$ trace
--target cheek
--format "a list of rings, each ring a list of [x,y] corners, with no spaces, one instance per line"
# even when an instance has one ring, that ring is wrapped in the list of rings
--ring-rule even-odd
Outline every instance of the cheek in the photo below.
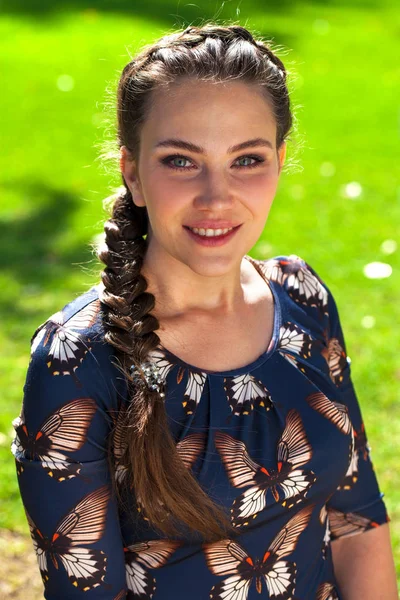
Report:
[[[243,189],[243,195],[250,209],[255,215],[266,216],[270,209],[276,193],[278,181],[277,178],[269,176],[260,176],[249,179]]]
[[[143,188],[144,193],[146,200],[152,203],[158,198],[163,196],[168,185],[164,179],[155,172],[149,175],[146,179]]]
[[[243,175],[233,184],[236,185],[243,191],[250,190],[255,194],[262,196],[268,196],[276,190],[279,178],[277,167],[274,163],[265,167],[263,167],[259,170],[255,169],[251,172]]]
[[[146,204],[150,220],[155,224],[163,225],[168,222],[173,222],[173,220],[185,204],[185,197],[187,203],[187,195],[184,194],[182,186],[178,186],[177,182],[168,181],[155,178],[151,183],[148,183],[144,192]]]
[[[152,173],[147,182],[146,188],[149,195],[152,199],[171,199],[187,194],[187,185],[184,184],[183,179],[165,176],[165,172],[158,170]]]

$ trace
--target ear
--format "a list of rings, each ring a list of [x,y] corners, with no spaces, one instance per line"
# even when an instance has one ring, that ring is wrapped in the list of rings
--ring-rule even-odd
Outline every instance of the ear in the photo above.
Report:
[[[120,149],[120,170],[131,193],[134,204],[139,207],[145,207],[145,203],[136,163],[128,150],[124,145]]]
[[[280,173],[284,164],[286,156],[286,152],[287,148],[286,142],[282,142],[282,143],[278,151],[279,157],[279,166],[278,173]]]

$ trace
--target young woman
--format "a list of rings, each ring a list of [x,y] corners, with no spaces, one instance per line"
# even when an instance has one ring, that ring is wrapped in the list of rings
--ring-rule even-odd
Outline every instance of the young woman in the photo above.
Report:
[[[250,600],[262,596],[276,600],[394,600],[397,596],[386,511],[370,459],[364,425],[350,375],[350,365],[335,301],[326,284],[306,261],[294,254],[257,260],[247,255],[263,232],[285,159],[286,141],[293,124],[284,66],[268,45],[240,26],[207,24],[171,34],[144,49],[124,68],[118,87],[118,142],[123,188],[114,198],[111,217],[105,224],[105,244],[97,253],[106,266],[101,281],[48,319],[35,331],[21,414],[14,422],[16,436],[13,445],[21,493],[48,600],[91,598],[99,599]]]

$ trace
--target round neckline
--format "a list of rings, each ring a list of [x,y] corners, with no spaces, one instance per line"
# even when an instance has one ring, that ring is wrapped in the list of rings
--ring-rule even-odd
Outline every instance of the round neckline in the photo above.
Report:
[[[158,348],[166,354],[166,357],[171,358],[170,363],[175,365],[179,365],[189,370],[194,372],[223,377],[238,376],[253,370],[258,367],[271,357],[274,353],[278,345],[280,328],[282,319],[281,312],[281,308],[279,296],[273,281],[268,279],[259,265],[259,261],[247,255],[243,256],[251,263],[266,283],[271,291],[273,299],[274,316],[273,321],[273,333],[267,349],[257,358],[253,361],[240,367],[223,371],[217,371],[202,369],[184,361],[159,342]]]

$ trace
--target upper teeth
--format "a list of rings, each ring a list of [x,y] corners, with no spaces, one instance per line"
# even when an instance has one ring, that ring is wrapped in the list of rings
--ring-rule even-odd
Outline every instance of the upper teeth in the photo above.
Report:
[[[201,229],[195,228],[190,228],[191,230],[197,234],[206,236],[210,237],[211,236],[215,236],[225,234],[234,228],[232,227],[233,228],[219,229],[207,229],[199,228]]]

